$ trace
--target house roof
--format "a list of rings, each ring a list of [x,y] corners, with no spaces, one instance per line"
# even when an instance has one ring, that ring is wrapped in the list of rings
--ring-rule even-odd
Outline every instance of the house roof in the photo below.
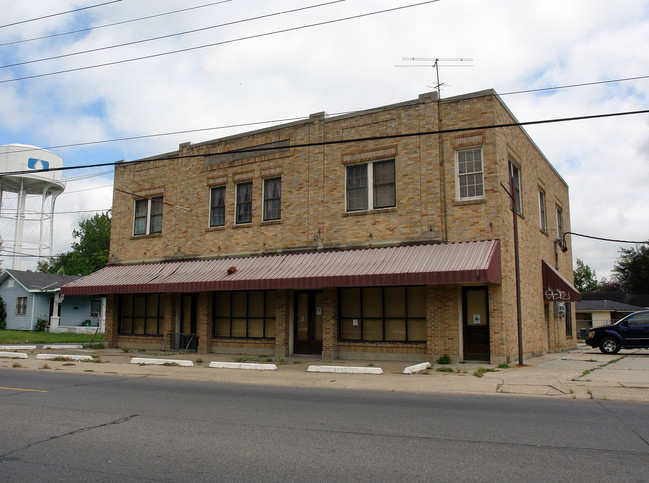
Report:
[[[0,275],[0,283],[4,282],[5,278],[11,277],[24,288],[27,292],[54,292],[59,290],[61,286],[65,284],[81,278],[81,276],[75,275],[67,275],[55,274],[9,269],[5,269]]]
[[[62,289],[63,294],[97,294],[212,291],[219,290],[304,289],[332,287],[467,283],[502,283],[499,239],[470,242],[311,252],[250,257],[128,265],[110,266],[66,285]]]
[[[594,312],[598,311],[613,312],[633,312],[641,310],[645,308],[620,302],[609,300],[584,300],[577,303],[575,307],[577,312]]]

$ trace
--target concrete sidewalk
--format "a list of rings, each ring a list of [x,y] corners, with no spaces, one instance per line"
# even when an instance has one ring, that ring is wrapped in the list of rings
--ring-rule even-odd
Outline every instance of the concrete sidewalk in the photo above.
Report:
[[[16,370],[43,370],[142,377],[172,378],[218,382],[287,386],[416,392],[423,393],[454,393],[492,395],[498,394],[583,399],[605,399],[649,402],[649,349],[626,350],[614,356],[606,355],[585,346],[569,352],[550,354],[525,360],[525,366],[498,367],[482,363],[468,363],[441,365],[433,362],[431,368],[414,374],[403,374],[404,369],[415,364],[411,362],[326,361],[310,357],[241,356],[113,349],[24,348],[16,346],[9,349],[0,347],[0,367]],[[381,369],[383,374],[360,374],[307,372],[308,367],[313,365],[367,368]],[[208,367],[211,362],[234,362],[248,364],[275,364],[278,370],[268,371]],[[156,361],[150,364],[130,363],[134,358]],[[27,354],[27,358],[14,358],[9,354]],[[92,361],[84,361],[84,356],[92,355]],[[186,362],[191,362],[193,367],[185,367]]]

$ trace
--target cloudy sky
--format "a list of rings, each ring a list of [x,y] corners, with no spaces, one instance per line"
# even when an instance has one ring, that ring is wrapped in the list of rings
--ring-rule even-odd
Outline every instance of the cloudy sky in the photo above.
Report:
[[[63,158],[65,166],[81,166],[126,160],[175,150],[181,142],[199,142],[307,116],[314,112],[343,113],[412,99],[435,88],[435,70],[426,63],[421,67],[404,67],[403,57],[474,59],[457,68],[443,62],[439,71],[443,98],[494,87],[520,122],[649,109],[649,2],[638,0],[605,1],[595,0],[443,0],[428,2],[409,0],[232,0],[219,2],[203,0],[1,0],[0,37],[0,144],[19,143],[48,148]],[[570,186],[572,232],[617,240],[649,240],[649,115],[641,114],[529,127],[527,131]],[[66,170],[67,189],[56,203],[54,252],[68,251],[79,218],[111,207],[112,168]],[[574,236],[572,254],[596,270],[598,278],[609,276],[620,247],[631,246]],[[591,84],[572,88],[537,90],[579,84]],[[93,7],[62,15],[51,15],[85,7]]]

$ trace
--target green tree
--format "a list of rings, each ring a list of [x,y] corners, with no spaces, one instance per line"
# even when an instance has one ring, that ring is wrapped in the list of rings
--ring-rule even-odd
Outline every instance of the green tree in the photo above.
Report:
[[[649,294],[649,247],[646,243],[629,249],[621,248],[619,257],[614,266],[613,271],[615,275],[615,279],[619,281],[628,294]]]
[[[598,286],[595,270],[593,270],[580,259],[576,259],[576,263],[577,267],[573,270],[575,288],[576,288],[581,292],[592,292],[597,290]]]
[[[37,268],[40,272],[51,273],[62,273],[70,275],[88,275],[106,266],[108,261],[111,221],[110,211],[103,213],[99,213],[90,218],[82,219],[79,223],[79,228],[74,230],[72,234],[77,241],[73,242],[71,251],[57,255],[48,261],[39,262]]]

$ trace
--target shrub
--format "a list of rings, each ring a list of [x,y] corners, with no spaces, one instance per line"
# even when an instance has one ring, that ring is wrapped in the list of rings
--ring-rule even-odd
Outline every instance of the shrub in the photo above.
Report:
[[[48,320],[46,316],[40,315],[37,320],[36,326],[35,329],[37,331],[45,331],[45,330],[48,326]]]
[[[444,354],[438,358],[436,362],[443,365],[445,364],[449,364],[452,362],[451,358],[448,354]]]
[[[6,317],[7,315],[6,310],[6,306],[1,296],[0,297],[0,329],[5,329],[6,327]]]

